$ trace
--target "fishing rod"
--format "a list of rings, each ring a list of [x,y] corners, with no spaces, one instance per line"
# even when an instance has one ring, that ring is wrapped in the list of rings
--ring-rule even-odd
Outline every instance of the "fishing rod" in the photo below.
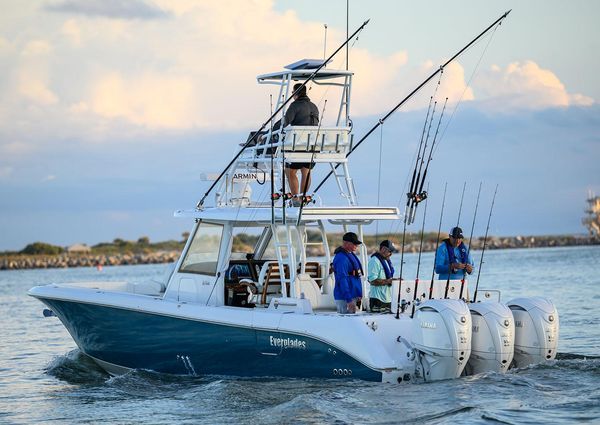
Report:
[[[431,96],[429,102],[425,121],[424,122],[417,155],[414,169],[413,170],[412,178],[410,188],[408,193],[407,206],[408,207],[411,200],[416,196],[416,190],[415,181],[418,187],[418,178],[416,181],[416,174],[421,154],[421,148],[424,140],[425,132],[429,118],[430,113],[433,100],[436,97],[437,91],[441,83],[441,79],[443,74],[443,68],[439,75],[439,76],[433,96]],[[426,152],[424,149],[423,156],[424,156]]]
[[[400,311],[401,293],[400,288],[401,290],[402,280],[403,266],[404,262],[403,260],[405,248],[404,249],[405,244],[406,228],[407,224],[406,215],[407,210],[405,207],[405,216],[403,222],[404,222],[403,227],[402,239],[401,254],[400,268],[399,279],[399,284],[397,300],[396,313],[396,319],[399,319]]]
[[[480,262],[476,284],[473,301],[471,302],[475,303],[477,298],[477,294],[480,275],[481,270],[483,262],[483,257],[485,252],[488,234],[490,222],[497,192],[499,186],[497,185],[494,193],[487,224],[482,251]]]
[[[446,283],[445,292],[444,298],[446,299],[448,296],[449,287],[450,281],[450,277],[452,270],[452,266],[450,262],[450,256],[448,256],[448,274]],[[463,185],[460,204],[458,213],[458,217],[456,227],[460,226],[459,225],[460,217],[462,209],[464,197],[466,186],[466,180]],[[454,249],[454,247],[451,248]]]
[[[463,185],[460,204],[458,214],[456,227],[458,227],[460,223],[460,219],[463,203],[466,186],[466,180]]]
[[[429,114],[430,112],[433,99],[431,95],[427,111],[426,118],[424,122],[422,133],[417,154],[415,165],[413,171],[411,183],[409,191],[407,194],[407,208],[411,200],[415,196],[414,189],[417,169],[420,158],[422,145],[424,140],[425,132],[429,118]]]
[[[512,9],[506,12],[473,39],[428,77],[409,94],[393,108],[370,129],[352,148],[346,155],[346,158],[357,149],[360,144],[365,140],[381,125],[405,103],[409,100],[427,84],[432,79],[439,73],[442,72],[445,67],[452,62],[490,30],[508,16]],[[337,163],[333,170],[326,175],[317,187],[314,192],[317,192],[339,166]]]
[[[248,147],[255,143],[258,137],[263,130],[292,99],[297,94],[301,92],[308,82],[312,81],[321,69],[325,67],[328,62],[361,31],[363,30],[370,20],[366,20],[351,36],[347,38],[345,42],[340,45],[323,63],[316,68],[305,81],[301,83],[288,99],[286,99],[268,119],[262,125],[242,147],[221,173],[215,181],[206,192],[197,205],[197,209],[200,209],[203,205],[206,198],[223,176],[246,149]]]
[[[307,192],[311,176],[312,168],[314,165],[314,159],[320,131],[326,107],[327,99],[325,99],[318,126],[314,144],[313,143],[312,149],[310,165],[306,178],[304,182],[304,186],[301,193],[301,199],[296,226],[300,225],[303,210],[304,206],[307,201],[308,197],[306,193]]]
[[[423,154],[420,161],[419,168],[416,179],[416,185],[414,189],[416,191],[412,195],[410,200],[409,215],[409,224],[414,222],[414,215],[417,213],[412,211],[415,206],[419,201],[415,202],[416,198],[419,196],[417,191],[421,174],[422,168],[425,160],[425,156],[427,149],[428,141],[430,136],[430,132],[435,113],[435,110],[437,106],[437,102],[435,100],[432,113],[429,122],[429,124],[423,150]]]
[[[429,299],[432,299],[434,282],[435,272],[435,268],[437,252],[441,230],[442,220],[445,203],[445,200],[447,188],[447,181],[444,187],[444,191],[442,205],[440,213],[440,219],[438,229],[434,254],[434,261],[431,280],[429,291]]]
[[[427,205],[427,201],[426,199],[423,215],[423,219],[421,231],[420,245],[419,249],[417,269],[413,297],[413,303],[412,307],[411,318],[415,315],[414,314],[416,306],[415,300],[416,302],[419,280],[419,276],[421,256],[423,247],[424,233],[425,220],[426,216]]]
[[[440,126],[447,104],[448,98],[446,97],[440,117],[438,123],[435,134],[433,139],[428,158],[422,178],[420,184],[419,188],[415,197],[413,201],[415,204],[415,210],[414,214],[416,215],[416,210],[417,206],[422,200],[427,198],[427,191],[423,191],[423,187],[431,160],[432,160],[432,155],[435,145],[439,131]]]
[[[482,185],[482,182],[480,182],[477,197],[473,219],[469,240],[467,247],[467,263],[469,260],[470,252],[475,223],[478,207]],[[459,299],[463,299],[462,298],[467,272],[466,267],[463,271],[463,277],[461,280],[461,286],[459,295]]]
[[[275,192],[274,171],[274,154],[273,147],[274,139],[272,134],[273,130],[273,125],[271,120],[269,135],[271,139],[271,173],[270,171],[271,177],[271,224],[275,225]],[[270,112],[272,115],[273,107],[273,97],[271,93],[270,98]]]

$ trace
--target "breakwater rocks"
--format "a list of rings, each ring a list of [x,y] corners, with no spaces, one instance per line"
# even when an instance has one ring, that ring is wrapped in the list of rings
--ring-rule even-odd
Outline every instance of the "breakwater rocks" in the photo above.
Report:
[[[0,256],[0,270],[34,269],[39,268],[61,268],[111,266],[120,265],[154,264],[175,262],[178,258],[180,253],[179,251],[162,251],[160,252],[135,254],[130,253],[106,255],[80,254],[76,255],[70,254],[48,255],[16,255]]]
[[[99,255],[95,254],[69,254],[47,255],[26,255],[22,254],[0,255],[0,270],[8,270],[46,268],[90,267],[105,266],[168,263],[175,262],[180,255],[180,251],[158,251],[149,253],[128,253]],[[543,236],[489,237],[485,249],[505,249],[526,248],[559,247],[585,245],[600,245],[600,239],[585,235],[568,235],[564,236]],[[415,253],[419,251],[420,242],[416,236],[412,234],[411,240],[405,244],[405,253]],[[430,252],[436,250],[436,241],[426,240],[423,243],[423,252]],[[374,237],[364,237],[370,254],[378,249],[377,243],[370,241]],[[481,250],[483,246],[483,238],[473,238],[472,245],[472,250]],[[325,254],[318,249],[308,249],[308,256],[316,256]],[[335,238],[330,241],[330,246],[334,249],[342,239],[340,234],[339,238]],[[399,249],[399,242],[393,238],[395,243]],[[246,249],[251,250],[250,245]]]
[[[487,238],[486,249],[506,249],[529,248],[562,247],[571,246],[600,245],[600,239],[589,236],[573,235],[565,236],[527,236],[505,237],[498,237],[492,236]],[[405,252],[412,252],[414,253],[419,251],[420,241],[413,240],[405,245]],[[484,243],[484,237],[473,238],[471,245],[471,250],[482,250]],[[423,241],[423,252],[434,251],[436,248],[436,241]],[[378,249],[378,247],[373,247],[373,250]],[[465,245],[469,239],[465,239]],[[396,244],[399,250],[399,244]]]

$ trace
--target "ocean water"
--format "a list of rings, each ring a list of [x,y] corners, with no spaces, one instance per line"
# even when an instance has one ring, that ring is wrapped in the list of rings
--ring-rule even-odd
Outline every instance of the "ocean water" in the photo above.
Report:
[[[558,359],[549,363],[510,371],[505,374],[488,373],[444,382],[402,384],[377,384],[358,381],[339,381],[296,379],[245,379],[213,376],[201,377],[164,375],[141,370],[111,378],[79,351],[67,332],[56,318],[42,318],[42,304],[26,295],[28,289],[36,284],[88,280],[142,280],[161,277],[166,265],[106,267],[101,273],[92,268],[80,269],[0,271],[0,315],[2,319],[0,355],[0,423],[142,423],[146,424],[295,423],[422,423],[433,424],[456,423],[600,423],[600,246],[590,247],[488,251],[481,272],[480,288],[501,290],[504,302],[516,296],[543,295],[553,299],[559,310],[561,327]],[[407,254],[404,277],[415,278],[417,256]],[[431,277],[432,255],[422,257],[421,279]]]

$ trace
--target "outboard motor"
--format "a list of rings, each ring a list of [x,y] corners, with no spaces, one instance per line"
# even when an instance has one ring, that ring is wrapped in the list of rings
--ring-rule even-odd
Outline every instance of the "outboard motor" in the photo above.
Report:
[[[462,300],[440,300],[427,300],[416,308],[412,324],[412,344],[417,354],[417,365],[421,370],[423,378],[427,381],[434,380],[452,379],[460,376],[468,360],[471,350],[471,317],[467,306]]]
[[[515,323],[515,336],[514,359],[513,364],[517,367],[522,367],[556,358],[559,333],[559,315],[554,305],[549,299],[538,297],[530,298],[517,298],[507,303],[514,317]]]
[[[490,371],[505,373],[513,360],[514,349],[515,329],[513,316],[511,310],[502,303],[489,301],[469,304],[472,322],[471,354],[465,369],[466,374],[470,375]]]

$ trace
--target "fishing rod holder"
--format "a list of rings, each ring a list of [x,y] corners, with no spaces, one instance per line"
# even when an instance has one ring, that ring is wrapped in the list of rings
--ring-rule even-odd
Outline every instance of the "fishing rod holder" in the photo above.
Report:
[[[427,199],[428,194],[427,191],[424,191],[418,194],[415,194],[413,199],[416,205],[417,204],[421,202],[426,199]]]

